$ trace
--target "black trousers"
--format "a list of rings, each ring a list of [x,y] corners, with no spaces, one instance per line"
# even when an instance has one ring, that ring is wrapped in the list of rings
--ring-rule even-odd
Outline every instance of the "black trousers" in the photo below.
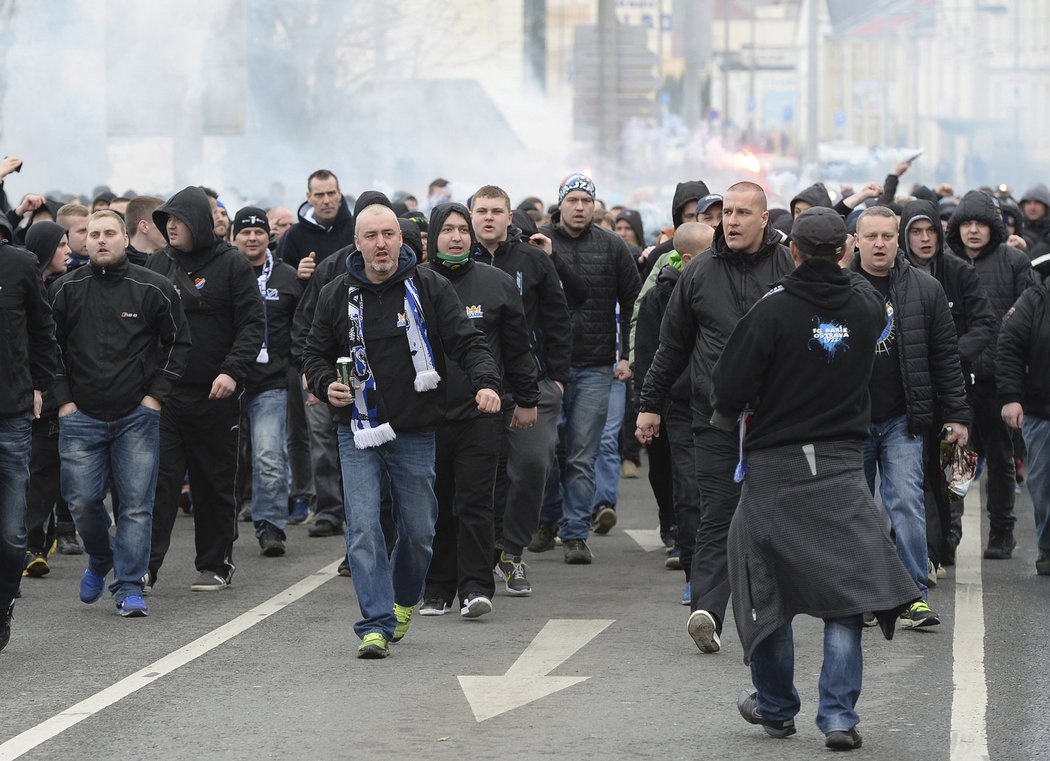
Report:
[[[730,595],[727,549],[729,528],[740,498],[741,484],[734,482],[733,477],[739,458],[737,434],[705,425],[694,419],[693,438],[695,463],[700,499],[700,518],[691,570],[692,593],[691,611],[706,610],[714,616],[720,633]]]
[[[495,591],[493,572],[493,556],[495,543],[493,499],[497,467],[503,437],[503,419],[499,416],[485,416],[463,421],[446,421],[437,429],[435,493],[439,502],[432,558],[426,581],[426,596],[451,601],[458,594],[461,601],[473,592],[491,598]]]
[[[60,495],[60,461],[58,447],[58,416],[48,416],[32,421],[30,472],[26,521],[28,550],[35,553],[45,553],[53,540],[56,530],[51,519],[57,507],[57,521],[65,525],[71,533],[74,529],[74,523],[65,501]]]
[[[660,531],[662,535],[669,533],[675,524],[673,489],[671,444],[668,439],[666,425],[662,420],[659,436],[654,438],[647,448],[648,460],[648,480],[657,504]]]
[[[700,501],[694,453],[692,415],[688,401],[669,400],[662,418],[661,435],[667,442],[671,459],[671,476],[673,497],[674,521],[677,527],[677,542],[680,560],[687,581],[692,579],[692,563],[700,519]]]
[[[234,496],[239,428],[240,403],[237,395],[220,400],[209,400],[205,398],[169,398],[161,412],[159,471],[154,509],[151,552],[149,569],[155,581],[169,548],[171,535],[178,512],[179,498],[184,477],[188,470],[193,501],[196,556],[195,565],[198,571],[213,571],[228,579],[233,575],[232,547],[237,536],[236,507]]]
[[[991,532],[998,534],[1012,534],[1015,521],[1014,509],[1015,497],[1015,465],[1012,434],[1001,418],[1001,406],[998,401],[994,384],[978,383],[968,389],[968,398],[974,413],[973,448],[984,457],[988,496],[987,503]]]

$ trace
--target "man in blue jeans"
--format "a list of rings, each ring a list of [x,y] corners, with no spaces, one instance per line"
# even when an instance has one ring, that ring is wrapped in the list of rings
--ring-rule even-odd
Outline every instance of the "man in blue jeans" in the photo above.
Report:
[[[573,336],[570,377],[563,401],[565,424],[566,470],[564,480],[563,514],[557,531],[565,547],[564,561],[570,564],[589,564],[594,559],[586,541],[591,526],[595,484],[595,463],[607,414],[612,380],[625,381],[630,380],[629,353],[630,317],[641,283],[634,257],[618,235],[594,224],[595,186],[591,178],[581,173],[573,173],[564,179],[559,189],[559,207],[551,218],[551,224],[540,231],[551,238],[554,252],[587,283],[588,295],[586,301],[571,308]],[[606,531],[615,524],[615,511],[606,515]]]
[[[362,617],[353,626],[360,639],[358,658],[377,659],[389,655],[388,643],[400,641],[406,635],[414,607],[422,596],[432,550],[438,507],[435,492],[435,430],[446,414],[446,356],[451,357],[467,375],[479,412],[494,413],[500,411],[499,373],[484,336],[467,318],[465,309],[449,281],[429,268],[419,267],[412,249],[404,245],[398,219],[389,207],[377,204],[365,207],[356,218],[355,249],[347,258],[345,274],[321,289],[301,363],[312,393],[332,407],[339,424],[339,446],[343,477],[349,563]],[[398,539],[389,557],[380,521],[380,493],[384,467],[388,473],[397,509]]]
[[[255,363],[245,379],[245,394],[242,402],[251,440],[251,513],[262,556],[275,557],[285,555],[285,528],[288,522],[289,470],[286,437],[288,395],[287,370],[291,362],[291,327],[294,314],[302,295],[302,286],[293,267],[276,259],[269,249],[269,223],[264,210],[254,207],[244,207],[237,212],[233,221],[234,245],[248,260],[256,276],[263,305],[264,328],[263,339]]]
[[[0,343],[0,651],[5,648],[10,638],[14,599],[18,594],[26,548],[26,504],[31,446],[31,420],[40,416],[43,391],[50,388],[57,366],[53,320],[38,271],[36,257],[23,249],[10,245],[13,233],[5,215],[0,215],[0,334],[5,337]]]
[[[924,489],[924,439],[933,422],[935,408],[945,422],[946,441],[966,445],[971,414],[966,398],[954,324],[943,288],[935,279],[912,265],[906,255],[898,251],[899,221],[889,208],[878,206],[863,211],[856,221],[859,253],[850,266],[880,293],[886,306],[887,324],[879,337],[869,390],[871,395],[871,430],[864,448],[864,467],[869,486],[874,496],[876,471],[881,478],[880,496],[893,528],[898,554],[923,596],[901,615],[901,628],[923,628],[939,625],[940,619],[927,603],[928,562]]]
[[[918,591],[897,557],[885,523],[863,481],[862,448],[869,426],[868,387],[876,341],[885,322],[883,300],[862,279],[839,269],[846,236],[844,221],[834,210],[818,207],[803,211],[793,223],[790,251],[797,268],[743,316],[729,337],[712,373],[712,425],[726,431],[744,431],[735,480],[743,482],[741,498],[731,522],[728,551],[734,617],[755,690],[742,692],[736,704],[743,718],[776,739],[793,735],[801,701],[794,685],[793,617],[802,613],[824,620],[823,655],[816,722],[830,750],[851,750],[862,745],[856,708],[862,687],[862,613],[874,610],[886,637],[891,638],[897,612],[918,596]]]
[[[189,331],[183,318],[180,301],[171,283],[161,276],[129,262],[125,254],[128,240],[123,219],[112,210],[95,211],[88,223],[88,264],[60,278],[53,287],[53,309],[62,362],[53,391],[59,410],[59,452],[62,464],[62,490],[90,559],[79,586],[80,600],[92,604],[102,596],[107,574],[115,572],[109,588],[121,616],[142,618],[149,610],[141,594],[149,557],[154,497],[158,468],[160,406],[178,381],[190,348]],[[111,519],[102,500],[112,481],[120,503],[115,536],[110,534]]]

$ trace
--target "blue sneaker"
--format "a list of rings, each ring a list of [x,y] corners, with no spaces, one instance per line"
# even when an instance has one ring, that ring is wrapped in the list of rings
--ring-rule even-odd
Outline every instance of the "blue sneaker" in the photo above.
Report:
[[[118,613],[123,617],[144,617],[148,615],[148,606],[142,597],[138,595],[129,595],[116,605]]]
[[[299,525],[305,522],[309,516],[309,500],[304,497],[297,497],[294,501],[288,520],[288,525]]]
[[[79,599],[83,602],[89,604],[96,602],[102,596],[105,586],[105,576],[100,576],[94,573],[90,569],[86,569],[82,577],[79,588]]]
[[[688,607],[691,603],[691,581],[687,581],[685,584],[684,591],[683,595],[681,599],[681,604]]]

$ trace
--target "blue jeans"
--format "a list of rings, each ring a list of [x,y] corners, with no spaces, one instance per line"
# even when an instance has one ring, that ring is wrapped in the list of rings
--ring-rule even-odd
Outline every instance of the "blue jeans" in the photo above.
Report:
[[[392,605],[414,606],[422,597],[426,575],[431,559],[438,505],[434,490],[435,470],[435,433],[398,433],[396,439],[368,449],[356,449],[350,426],[340,424],[338,431],[340,463],[342,468],[348,556],[362,618],[353,625],[359,637],[378,631],[391,640],[397,623]],[[398,538],[389,557],[380,521],[381,485],[384,465],[389,474],[396,511]]]
[[[159,434],[160,412],[140,405],[124,417],[113,421],[98,420],[80,411],[59,418],[59,451],[62,467],[61,480],[63,496],[67,502],[89,557],[89,569],[101,577],[114,570],[114,578],[109,588],[118,604],[129,594],[141,595],[143,575],[147,572],[150,553],[153,512],[159,461]],[[115,535],[110,534],[111,519],[103,502],[107,489],[112,481],[120,504]]]
[[[252,452],[252,492],[251,503],[252,515],[257,537],[261,535],[266,524],[273,526],[284,536],[284,530],[287,524],[290,475],[286,445],[287,390],[282,388],[263,391],[245,397],[245,413],[249,423]]]
[[[824,734],[834,731],[847,731],[860,723],[855,708],[862,688],[863,658],[861,646],[862,620],[860,616],[836,619],[825,619],[823,664],[819,679],[819,701],[816,724]],[[752,680],[757,692],[757,706],[764,719],[774,721],[792,719],[799,712],[800,700],[793,683],[794,649],[792,626],[789,621],[756,646],[751,663]]]
[[[1050,421],[1025,415],[1022,434],[1027,450],[1026,481],[1033,503],[1039,550],[1050,553]]]
[[[26,543],[26,518],[32,426],[30,415],[10,417],[0,417],[0,614],[6,611],[14,599],[18,591],[25,559]]]
[[[617,503],[618,489],[621,473],[620,436],[625,410],[627,386],[623,381],[613,380],[610,388],[608,408],[595,465],[595,491],[592,507],[592,513],[600,505],[608,505],[615,508]]]
[[[563,515],[559,525],[559,536],[564,541],[587,538],[591,524],[592,508],[595,491],[595,463],[608,410],[612,372],[612,367],[571,368],[569,385],[566,389],[563,406],[565,421],[566,470],[564,481]]]
[[[869,438],[865,442],[863,454],[865,474],[870,489],[874,497],[876,470],[881,480],[880,491],[881,500],[889,516],[894,534],[898,556],[918,587],[924,600],[928,597],[927,583],[928,563],[924,493],[924,437],[909,434],[906,415],[871,425]]]

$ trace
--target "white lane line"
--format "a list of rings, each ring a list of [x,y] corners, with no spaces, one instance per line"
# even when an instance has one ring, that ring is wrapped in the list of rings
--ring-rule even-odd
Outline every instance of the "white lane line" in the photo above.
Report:
[[[955,622],[953,638],[953,694],[951,728],[951,761],[989,761],[986,721],[987,689],[984,656],[985,633],[982,576],[982,542],[981,538],[982,506],[979,483],[974,483],[965,498],[962,540],[957,551],[955,571]]]
[[[644,552],[651,552],[660,549],[666,549],[658,529],[629,529],[624,532],[635,541],[641,548]]]
[[[295,602],[336,576],[341,559],[325,567],[216,629],[39,724],[0,744],[0,761],[12,761],[71,727],[212,650]]]

